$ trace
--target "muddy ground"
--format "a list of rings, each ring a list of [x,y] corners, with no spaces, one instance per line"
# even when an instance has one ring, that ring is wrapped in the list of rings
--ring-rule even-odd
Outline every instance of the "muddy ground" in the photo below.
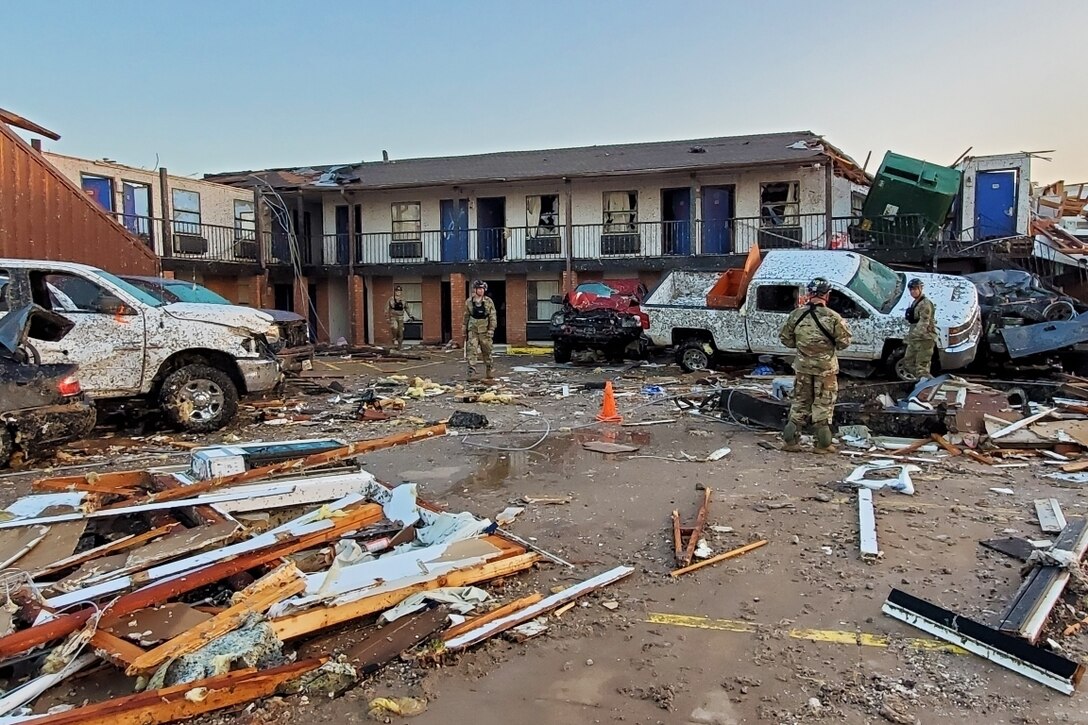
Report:
[[[1043,496],[1058,498],[1067,517],[1084,514],[1085,495],[1077,488],[1060,488],[1037,476],[1041,466],[1001,471],[958,458],[915,475],[916,494],[875,493],[878,539],[884,558],[868,564],[858,558],[856,496],[838,483],[854,468],[849,457],[783,453],[763,447],[774,435],[684,414],[668,402],[650,405],[641,388],[656,381],[671,392],[690,389],[697,377],[670,367],[618,371],[591,367],[513,371],[513,367],[551,363],[549,358],[505,357],[497,365],[503,389],[519,396],[516,404],[456,404],[451,393],[408,403],[398,419],[377,423],[311,420],[282,425],[253,422],[259,411],[248,410],[242,424],[198,441],[380,436],[462,410],[484,413],[503,435],[443,438],[368,455],[364,466],[388,483],[415,482],[426,499],[490,517],[523,497],[571,497],[569,505],[529,505],[509,530],[577,565],[573,569],[551,564],[507,581],[502,589],[485,585],[500,601],[580,581],[622,563],[636,567],[633,577],[593,595],[556,620],[545,635],[520,644],[497,638],[437,669],[395,663],[341,698],[327,701],[287,699],[208,719],[217,722],[366,722],[367,701],[374,696],[418,696],[430,701],[426,712],[405,722],[426,723],[720,723],[869,722],[1088,723],[1081,695],[1068,698],[973,656],[934,650],[924,635],[881,614],[881,605],[892,586],[987,623],[998,614],[1020,584],[1019,562],[978,546],[980,540],[1009,534],[1041,539],[1031,500]],[[314,375],[337,375],[346,392],[297,395],[307,414],[354,409],[345,399],[380,377],[396,372],[465,385],[458,353],[434,353],[401,365],[326,357]],[[690,522],[702,496],[700,485],[713,489],[708,542],[716,554],[762,538],[770,544],[737,558],[673,580],[670,513],[675,508]],[[643,427],[590,426],[602,393],[582,386],[613,378],[625,423],[675,417],[676,422]],[[1055,611],[1049,633],[1074,658],[1088,653],[1088,633],[1062,638],[1061,631],[1087,608],[1074,592]],[[581,448],[590,439],[638,445],[637,456],[702,457],[724,445],[732,452],[719,462],[687,462],[594,453]],[[345,627],[303,645],[303,655],[334,652],[356,641],[367,627]],[[31,474],[0,478],[3,503],[26,491]],[[553,431],[531,450],[499,451],[477,446],[527,448],[540,438],[547,418]],[[77,695],[78,683],[53,693],[56,702]],[[170,447],[161,439],[140,442],[159,451]],[[990,487],[1011,487],[1013,495],[991,492]],[[161,460],[184,459],[177,451]]]

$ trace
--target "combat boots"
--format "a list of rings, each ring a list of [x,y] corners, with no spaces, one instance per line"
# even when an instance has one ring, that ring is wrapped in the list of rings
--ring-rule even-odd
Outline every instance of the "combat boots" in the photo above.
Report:
[[[837,453],[838,449],[833,443],[833,436],[830,427],[827,425],[818,426],[815,432],[816,441],[816,445],[813,452],[819,454],[830,454]]]
[[[485,374],[484,379],[488,381],[493,380],[493,366],[490,364],[486,364],[485,369]]]
[[[783,432],[783,438],[785,443],[781,450],[787,452],[800,452],[801,450],[799,443],[800,439],[800,433],[796,424],[791,421],[785,425]]]

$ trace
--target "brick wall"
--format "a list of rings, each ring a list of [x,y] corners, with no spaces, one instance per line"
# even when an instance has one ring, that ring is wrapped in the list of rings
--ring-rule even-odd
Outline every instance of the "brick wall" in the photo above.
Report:
[[[593,281],[598,281],[603,279],[603,272],[595,270],[586,270],[577,272],[577,279],[578,283]]]
[[[506,280],[506,339],[508,345],[525,345],[527,341],[526,331],[527,305],[527,288],[525,275],[507,275]]]
[[[392,297],[394,285],[392,277],[373,277],[371,290],[374,309],[374,341],[377,346],[389,346],[392,342],[392,337],[387,318],[387,310],[388,300]]]
[[[351,340],[353,345],[362,345],[366,343],[366,312],[364,307],[365,293],[365,282],[363,278],[354,274],[349,276],[348,285],[348,303],[350,307],[349,319]]]
[[[467,277],[461,273],[450,273],[450,292],[452,316],[452,328],[453,340],[462,346],[465,341],[465,332],[463,324],[464,308],[467,295],[466,291]]]
[[[304,276],[296,278],[293,284],[293,304],[294,312],[309,320],[308,309],[309,311],[309,302],[307,297],[308,283],[308,278]]]
[[[571,291],[578,285],[579,281],[577,272],[572,270],[571,272],[563,271],[561,281],[561,294]]]
[[[442,282],[440,277],[424,277],[422,281],[422,341],[427,344],[442,344]]]

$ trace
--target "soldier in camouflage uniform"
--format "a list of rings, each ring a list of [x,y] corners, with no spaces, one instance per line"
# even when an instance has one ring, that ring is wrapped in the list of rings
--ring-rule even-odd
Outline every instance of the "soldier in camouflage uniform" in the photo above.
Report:
[[[917,380],[931,377],[931,362],[938,337],[935,321],[935,305],[924,293],[924,284],[919,278],[913,278],[908,284],[909,291],[914,301],[904,314],[910,326],[906,339],[906,350],[903,362],[905,376]]]
[[[405,318],[407,307],[403,299],[403,288],[399,285],[395,285],[393,296],[388,300],[387,307],[387,318],[390,328],[393,349],[399,349],[403,348],[405,323]]]
[[[473,283],[473,293],[465,302],[464,323],[466,334],[468,376],[471,381],[476,375],[475,359],[481,357],[485,365],[485,378],[491,380],[493,373],[492,354],[492,341],[497,325],[497,311],[491,298],[486,296],[487,286],[485,282],[478,280]]]
[[[832,453],[836,451],[831,430],[831,425],[838,388],[837,374],[839,369],[837,353],[850,345],[851,333],[842,317],[826,306],[831,287],[827,279],[815,278],[807,286],[808,297],[806,303],[792,312],[780,332],[780,340],[783,345],[798,350],[793,363],[795,381],[789,418],[783,433],[785,444],[783,451],[798,452],[801,431],[807,419],[812,419],[817,443],[814,451],[818,453]]]

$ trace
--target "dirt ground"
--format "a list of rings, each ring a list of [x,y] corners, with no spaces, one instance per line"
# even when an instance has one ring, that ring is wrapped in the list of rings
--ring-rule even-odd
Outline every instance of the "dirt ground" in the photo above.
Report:
[[[642,386],[659,382],[668,392],[690,389],[697,379],[669,366],[628,370],[544,367],[533,373],[512,368],[552,363],[544,357],[502,357],[497,366],[503,389],[519,396],[515,405],[455,403],[451,393],[408,403],[399,420],[379,423],[316,421],[281,426],[248,422],[200,441],[320,437],[374,437],[411,427],[410,417],[438,421],[456,410],[484,413],[495,431],[521,431],[486,436],[448,437],[370,454],[363,465],[386,483],[415,482],[426,499],[490,517],[524,497],[571,496],[569,505],[528,505],[509,531],[575,564],[573,570],[553,563],[489,589],[501,601],[578,582],[622,563],[636,567],[633,576],[584,599],[537,638],[519,644],[497,637],[438,669],[397,662],[340,698],[327,701],[288,699],[264,703],[239,714],[213,717],[216,722],[366,722],[367,701],[374,696],[417,696],[429,700],[427,712],[404,722],[427,723],[679,723],[913,722],[1088,723],[1081,695],[1066,697],[970,654],[942,652],[923,634],[881,614],[881,605],[893,586],[983,622],[991,622],[1019,587],[1021,563],[978,546],[979,540],[1010,535],[1041,539],[1031,500],[1057,497],[1067,517],[1084,515],[1085,494],[1037,477],[1039,468],[997,470],[959,458],[916,474],[914,497],[885,491],[874,494],[881,559],[870,564],[859,560],[856,495],[839,483],[855,466],[846,455],[787,454],[764,447],[775,435],[683,413],[668,401],[650,404]],[[345,408],[350,394],[393,372],[464,384],[460,353],[434,353],[401,365],[324,357],[313,374],[338,376],[346,392],[298,396],[312,412]],[[716,554],[762,538],[770,543],[743,556],[673,580],[670,514],[674,508],[690,523],[702,496],[700,485],[712,488],[708,543]],[[1076,593],[1067,593],[1047,632],[1075,659],[1088,652],[1088,634],[1061,637],[1061,629],[1088,609]],[[582,387],[613,378],[625,423],[672,418],[675,422],[639,427],[592,424],[602,393]],[[342,650],[368,628],[358,624],[304,644],[303,654]],[[605,455],[582,449],[592,439],[639,446],[638,453]],[[0,478],[4,503],[27,490],[29,474]],[[702,458],[724,445],[732,452],[717,462],[679,462],[643,456]],[[552,431],[532,450],[494,450],[483,447],[528,448],[540,438],[548,420]],[[1013,495],[992,492],[990,487],[1011,487]]]

